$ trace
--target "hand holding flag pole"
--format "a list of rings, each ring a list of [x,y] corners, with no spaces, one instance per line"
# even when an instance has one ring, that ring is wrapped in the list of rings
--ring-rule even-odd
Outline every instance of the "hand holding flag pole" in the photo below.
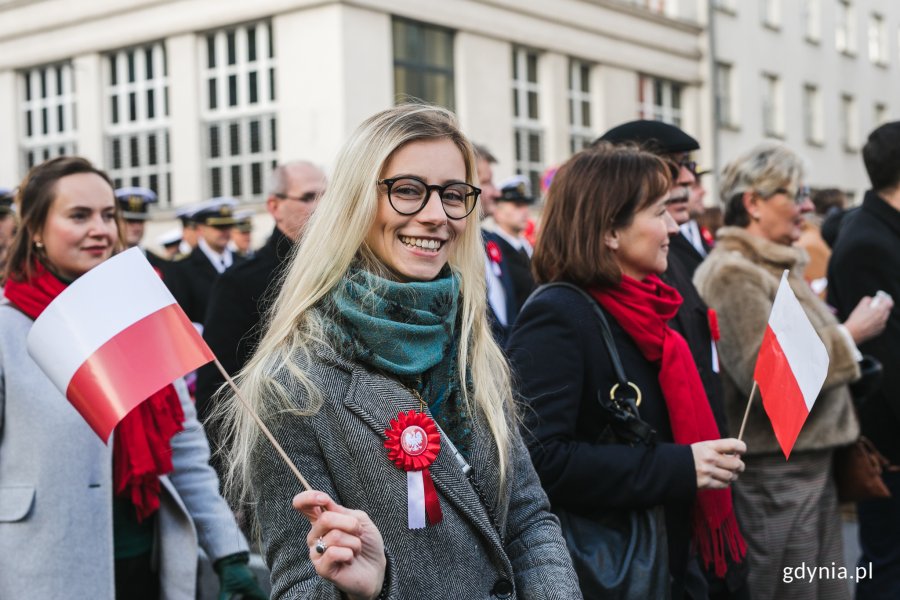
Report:
[[[243,396],[139,249],[132,248],[109,259],[81,276],[54,299],[33,323],[27,339],[27,348],[30,355],[53,383],[68,399],[102,441],[107,442],[113,430],[126,415],[151,395],[178,378],[213,360],[231,386],[235,394],[305,489],[310,490],[310,486],[269,430]],[[148,356],[155,358],[151,363],[143,359]]]
[[[754,394],[758,386],[763,401],[763,405],[770,420],[777,440],[787,460],[826,378],[829,362],[827,350],[789,285],[787,269],[782,275],[763,338],[753,376],[754,381],[738,437],[742,439]]]

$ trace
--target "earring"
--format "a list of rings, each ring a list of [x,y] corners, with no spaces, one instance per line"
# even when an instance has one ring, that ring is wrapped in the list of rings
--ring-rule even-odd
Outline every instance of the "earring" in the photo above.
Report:
[[[751,216],[751,217],[754,221],[758,221],[759,220],[759,216],[758,213],[753,213]]]
[[[44,248],[44,244],[43,243],[39,241],[35,241],[34,244],[37,249],[40,250]]]

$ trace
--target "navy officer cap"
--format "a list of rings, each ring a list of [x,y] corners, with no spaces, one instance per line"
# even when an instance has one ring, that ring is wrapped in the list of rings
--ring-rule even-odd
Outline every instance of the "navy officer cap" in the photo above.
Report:
[[[677,154],[699,150],[700,146],[697,140],[674,125],[655,120],[635,120],[617,126],[604,133],[595,143],[603,141],[609,142],[614,144],[635,143],[654,153],[661,154]]]
[[[205,202],[198,206],[197,210],[192,213],[191,220],[199,224],[216,227],[225,227],[237,225],[237,220],[234,214],[234,207],[239,204],[234,198],[228,197],[218,197]]]
[[[115,190],[115,195],[123,211],[123,218],[127,220],[145,220],[149,219],[148,205],[158,201],[157,195],[153,190],[143,187],[125,187]]]
[[[531,192],[531,183],[527,176],[519,174],[511,177],[500,183],[500,195],[494,202],[513,202],[517,204],[531,205],[535,203],[535,199]]]

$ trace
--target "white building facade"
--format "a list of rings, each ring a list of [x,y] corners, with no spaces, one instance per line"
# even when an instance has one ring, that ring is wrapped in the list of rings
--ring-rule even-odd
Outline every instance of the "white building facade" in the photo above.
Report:
[[[705,0],[258,0],[251,2],[200,0],[0,0],[0,131],[0,184],[15,185],[31,165],[60,154],[76,152],[106,169],[118,185],[145,185],[159,192],[162,210],[225,194],[249,203],[265,198],[266,175],[276,162],[304,158],[330,167],[339,146],[365,117],[412,96],[452,107],[469,137],[488,146],[498,159],[497,174],[527,173],[537,185],[545,168],[559,163],[612,126],[639,117],[663,119],[680,125],[710,147],[713,137]]]
[[[858,201],[868,185],[860,151],[870,130],[887,121],[900,119],[900,3],[888,0],[711,0],[710,32],[714,97],[714,161],[718,168],[764,139],[783,142],[806,158],[810,167],[807,183],[813,187],[834,187],[846,190]]]

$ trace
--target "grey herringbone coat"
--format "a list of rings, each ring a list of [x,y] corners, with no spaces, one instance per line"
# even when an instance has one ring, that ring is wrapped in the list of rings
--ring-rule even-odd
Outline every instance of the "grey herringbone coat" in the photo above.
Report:
[[[366,511],[382,534],[388,559],[389,598],[436,599],[520,598],[569,600],[582,598],[557,520],[550,512],[548,501],[516,429],[502,503],[496,447],[482,418],[474,421],[470,460],[475,484],[487,501],[487,507],[464,474],[442,437],[442,449],[430,470],[441,504],[444,519],[437,525],[415,530],[408,529],[406,474],[388,460],[384,432],[400,410],[419,409],[419,403],[400,383],[324,351],[302,366],[324,393],[324,405],[313,417],[283,416],[275,425],[276,435],[291,458],[314,488],[325,492],[346,507]],[[291,507],[291,498],[300,491],[296,479],[264,440],[253,462],[253,483],[266,559],[272,571],[273,598],[339,599],[337,588],[318,577],[308,557],[307,537],[310,522]],[[291,384],[299,399],[301,387]]]

